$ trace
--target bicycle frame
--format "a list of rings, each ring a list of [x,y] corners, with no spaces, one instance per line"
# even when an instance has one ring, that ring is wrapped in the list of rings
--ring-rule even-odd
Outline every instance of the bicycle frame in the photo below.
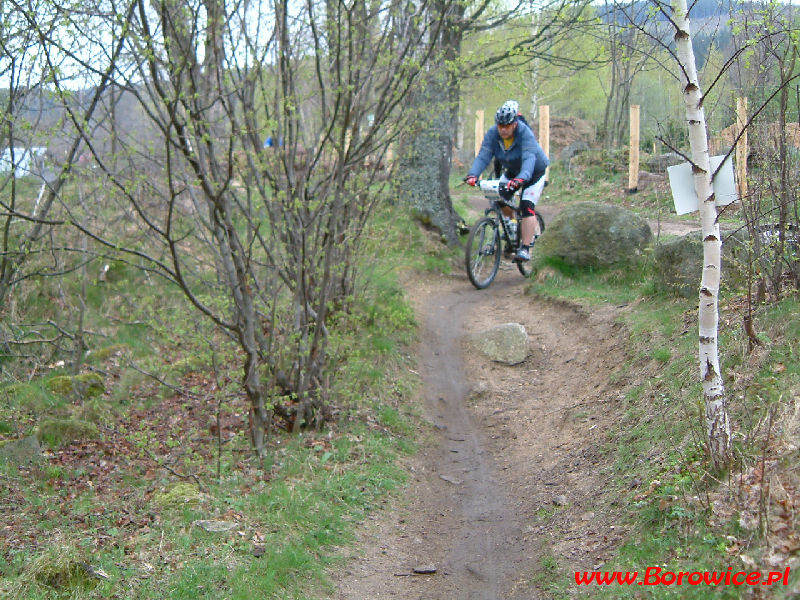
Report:
[[[521,224],[517,224],[516,231],[511,230],[511,217],[507,212],[512,211],[513,217],[518,218],[518,205],[513,201],[514,196],[506,200],[501,194],[500,180],[480,180],[480,187],[489,203],[489,207],[484,212],[484,216],[471,228],[465,255],[465,265],[469,279],[476,288],[483,289],[489,286],[497,274],[503,252],[507,255],[517,252],[520,244]],[[529,261],[514,260],[518,269],[523,276],[528,277],[532,270]],[[537,212],[537,218],[543,231],[545,225]]]
[[[518,205],[500,196],[500,180],[482,180],[478,183],[486,198],[490,202],[490,206],[484,211],[484,216],[488,216],[493,212],[497,220],[503,233],[502,238],[506,243],[512,252],[516,251],[519,246],[519,228],[516,235],[512,235],[508,228],[508,223],[504,217],[503,208],[508,208],[512,210],[515,219],[519,220],[518,209]]]

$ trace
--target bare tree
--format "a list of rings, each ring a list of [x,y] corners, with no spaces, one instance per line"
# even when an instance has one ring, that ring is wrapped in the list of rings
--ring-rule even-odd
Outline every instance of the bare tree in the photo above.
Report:
[[[76,204],[64,199],[62,206],[72,224],[96,243],[135,258],[178,287],[198,313],[213,321],[241,350],[242,387],[250,402],[254,449],[264,451],[264,435],[277,414],[294,429],[326,420],[334,356],[330,355],[330,315],[349,309],[358,281],[358,262],[365,229],[381,193],[386,170],[383,158],[393,135],[412,117],[406,98],[421,84],[434,53],[442,22],[423,18],[430,6],[423,1],[409,14],[407,4],[394,0],[376,3],[292,2],[281,0],[238,3],[221,0],[149,2],[134,0],[125,46],[127,59],[113,65],[114,102],[135,100],[137,127],[129,131],[93,132],[76,110],[67,111],[102,173],[103,206],[124,216],[136,226],[111,231]],[[56,79],[56,88],[65,99],[70,91]],[[107,138],[119,153],[107,152]]]
[[[604,86],[606,94],[606,101],[600,135],[608,149],[617,148],[626,135],[631,96],[636,78],[649,66],[653,65],[654,49],[658,42],[656,28],[652,26],[652,7],[646,3],[632,1],[624,5],[614,2],[606,2],[601,14],[601,19],[606,26],[607,56],[610,77]],[[651,23],[649,29],[644,29],[644,23]]]
[[[796,288],[800,286],[800,265],[796,259],[797,232],[800,227],[800,212],[797,201],[797,180],[798,158],[796,149],[800,141],[800,126],[790,119],[792,100],[798,103],[796,83],[798,79],[798,45],[795,8],[790,5],[767,2],[747,8],[736,41],[736,47],[749,49],[744,57],[740,51],[731,56],[732,72],[742,95],[754,101],[755,107],[749,123],[753,161],[759,168],[753,170],[751,192],[743,201],[744,213],[763,275],[759,283],[759,290],[770,290],[774,299],[779,299],[788,280]]]
[[[77,327],[62,324],[62,319],[52,319],[45,323],[24,323],[24,308],[18,312],[15,291],[21,282],[35,278],[55,280],[64,274],[84,267],[91,256],[82,245],[72,246],[57,234],[66,219],[57,209],[59,194],[70,185],[72,168],[83,146],[83,132],[70,126],[64,119],[64,105],[51,87],[56,79],[63,81],[75,75],[71,56],[82,55],[83,65],[92,63],[98,49],[87,36],[75,38],[70,31],[84,29],[92,11],[91,6],[43,2],[21,3],[13,2],[0,3],[0,46],[4,59],[0,64],[0,76],[7,86],[3,91],[3,106],[0,110],[2,143],[7,149],[9,171],[0,174],[0,205],[2,224],[2,250],[0,254],[0,306],[3,355],[22,359],[19,364],[31,363],[34,371],[42,361],[65,351],[76,355],[75,365],[79,363],[84,333],[80,308]],[[108,44],[108,39],[102,52],[106,69],[93,71],[95,85],[90,89],[72,93],[66,100],[82,123],[91,123],[122,47],[121,42]],[[33,161],[31,147],[46,147],[47,153]],[[39,187],[38,195],[31,197],[29,190],[34,180]],[[20,348],[36,349],[19,352]]]

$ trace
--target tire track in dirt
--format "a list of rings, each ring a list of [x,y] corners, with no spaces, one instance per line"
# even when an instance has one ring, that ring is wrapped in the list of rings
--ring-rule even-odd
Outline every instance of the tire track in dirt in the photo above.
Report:
[[[458,523],[452,529],[450,546],[441,562],[446,575],[454,580],[455,587],[464,594],[460,597],[490,600],[497,599],[500,580],[508,566],[503,546],[516,525],[509,500],[495,475],[497,467],[486,449],[484,434],[468,412],[465,402],[471,388],[460,352],[464,328],[464,318],[482,303],[483,297],[458,291],[445,293],[431,298],[427,307],[420,353],[428,412],[435,427],[443,433],[440,451],[440,478],[456,487],[450,503]]]
[[[590,568],[605,560],[622,535],[613,525],[616,496],[600,476],[603,459],[594,448],[616,423],[614,415],[620,395],[608,378],[622,360],[624,346],[618,342],[614,308],[590,313],[522,294],[526,283],[511,263],[505,263],[495,282],[486,290],[476,291],[461,274],[413,284],[413,299],[422,328],[417,360],[424,387],[426,416],[433,426],[431,440],[407,465],[413,476],[403,506],[370,516],[370,523],[359,532],[359,548],[344,569],[334,575],[337,600],[391,599],[416,600],[537,600],[544,581],[536,577],[541,556],[552,556],[567,569]],[[501,365],[462,349],[463,335],[511,321],[523,323],[530,336],[530,358],[517,366]],[[436,567],[434,574],[413,574],[418,567]]]

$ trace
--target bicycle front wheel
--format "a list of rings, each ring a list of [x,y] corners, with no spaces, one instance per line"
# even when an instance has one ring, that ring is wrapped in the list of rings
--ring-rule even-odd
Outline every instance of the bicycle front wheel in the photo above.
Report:
[[[493,218],[485,217],[473,226],[468,239],[465,258],[467,274],[472,284],[479,289],[484,289],[490,285],[498,272],[502,251],[502,245],[497,221]]]

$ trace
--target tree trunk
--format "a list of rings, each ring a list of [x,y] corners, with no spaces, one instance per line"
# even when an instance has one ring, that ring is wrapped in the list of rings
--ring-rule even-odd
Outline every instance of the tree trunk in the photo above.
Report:
[[[461,218],[454,209],[449,191],[449,180],[452,164],[454,139],[458,126],[460,88],[457,73],[450,69],[434,75],[417,97],[417,103],[422,115],[427,116],[414,136],[407,140],[407,146],[403,149],[401,185],[406,196],[423,221],[438,229],[449,246],[458,243],[457,225]],[[433,22],[444,19],[437,44],[441,52],[439,59],[442,64],[454,62],[460,56],[461,42],[463,38],[465,5],[439,1],[434,3],[431,16]]]
[[[721,269],[721,240],[711,173],[703,99],[696,68],[689,22],[686,0],[673,0],[672,6],[674,14],[676,48],[683,76],[683,93],[689,133],[695,191],[699,200],[704,252],[702,276],[699,297],[699,354],[700,372],[704,396],[708,449],[714,466],[719,469],[729,464],[731,456],[731,434],[725,392],[718,358],[718,299]]]

